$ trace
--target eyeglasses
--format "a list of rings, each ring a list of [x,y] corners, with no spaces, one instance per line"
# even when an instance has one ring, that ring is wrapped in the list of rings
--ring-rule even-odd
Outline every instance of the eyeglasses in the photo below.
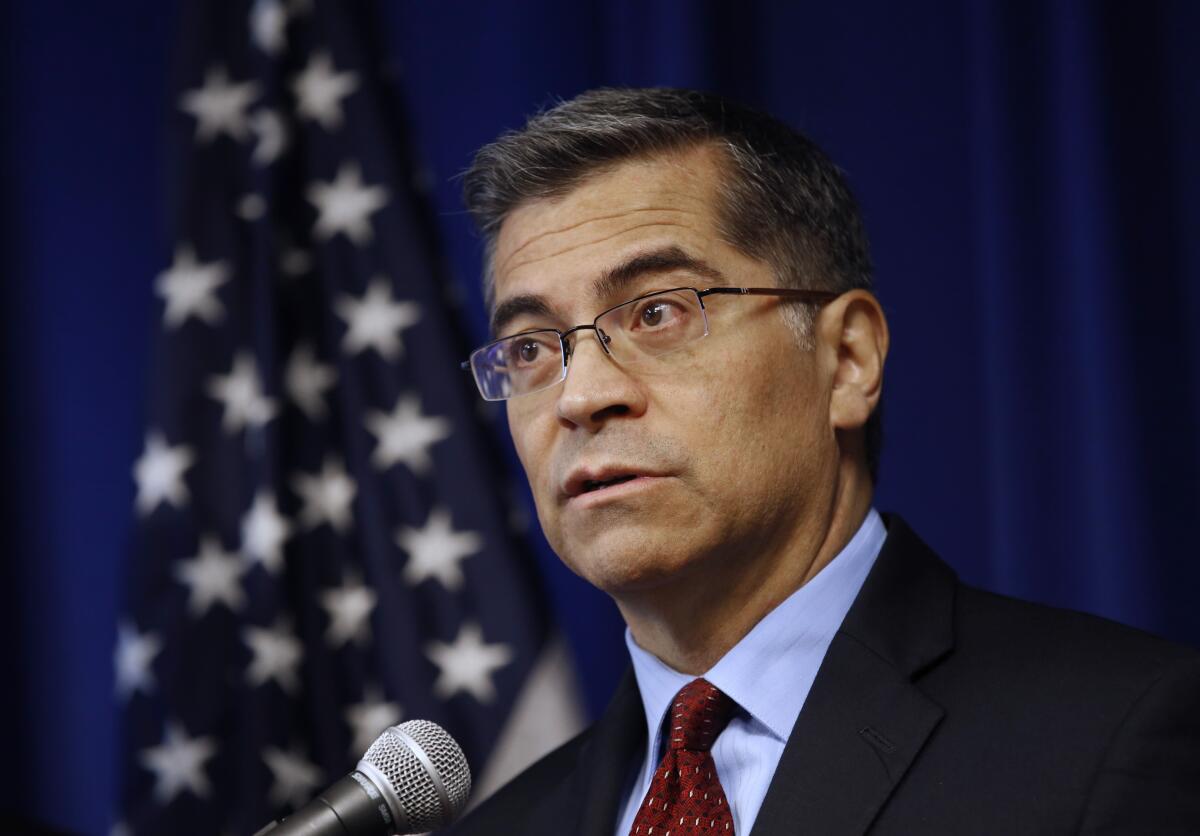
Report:
[[[778,288],[717,287],[702,289],[680,287],[646,294],[608,309],[598,315],[590,325],[582,324],[563,331],[552,329],[529,330],[491,342],[477,349],[460,365],[471,371],[484,400],[499,401],[543,390],[565,380],[573,347],[567,338],[579,330],[592,330],[604,352],[625,367],[673,352],[709,334],[709,325],[703,298],[712,295],[752,295],[784,297],[798,302],[821,305],[835,298],[839,294],[824,291]]]

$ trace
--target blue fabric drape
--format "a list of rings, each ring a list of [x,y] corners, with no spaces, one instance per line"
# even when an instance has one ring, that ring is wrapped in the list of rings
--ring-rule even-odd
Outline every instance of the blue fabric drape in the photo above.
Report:
[[[967,579],[1000,591],[1094,612],[1200,644],[1200,568],[1192,530],[1200,511],[1200,175],[1200,60],[1194,50],[1200,6],[1189,2],[974,0],[911,3],[635,2],[440,4],[405,1],[381,4],[380,21],[426,164],[448,261],[467,301],[468,326],[483,336],[477,247],[453,180],[476,148],[538,106],[600,84],[665,84],[713,88],[771,111],[815,137],[847,171],[865,210],[882,298],[893,328],[880,508],[900,511]],[[175,4],[136,0],[119,15],[58,0],[4,6],[2,174],[4,183],[2,346],[6,554],[3,569],[7,719],[0,810],[89,834],[106,832],[114,803],[111,655],[119,579],[132,517],[130,467],[140,448],[154,276],[167,261],[164,132]],[[546,578],[578,655],[592,708],[602,704],[624,659],[612,605],[542,555]]]
[[[1196,439],[1198,404],[1197,279],[1196,150],[1200,83],[1186,44],[1200,28],[1195,6],[1062,3],[1052,5],[977,2],[971,10],[972,279],[977,285],[985,458],[988,549],[976,570],[982,580],[1016,594],[1059,602],[1195,641],[1198,627],[1187,605],[1200,580],[1192,528],[1200,507],[1200,451]]]

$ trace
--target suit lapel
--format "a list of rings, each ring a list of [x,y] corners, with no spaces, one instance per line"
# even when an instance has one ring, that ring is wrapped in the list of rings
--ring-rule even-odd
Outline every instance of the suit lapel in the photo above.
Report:
[[[800,831],[832,836],[860,836],[866,831],[944,714],[912,682],[914,675],[933,664],[953,648],[952,613],[955,576],[901,520],[889,517],[889,535],[869,577],[830,647],[787,744],[752,831],[752,836],[769,836]]]
[[[612,836],[622,801],[626,783],[637,758],[641,755],[646,738],[644,712],[633,672],[629,669],[621,681],[613,698],[580,752],[577,769],[569,782],[569,803],[575,818],[575,827],[566,831],[581,836]]]

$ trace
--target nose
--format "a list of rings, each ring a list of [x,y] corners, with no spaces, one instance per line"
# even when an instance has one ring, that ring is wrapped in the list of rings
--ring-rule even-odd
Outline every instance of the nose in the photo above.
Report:
[[[576,333],[565,380],[562,384],[556,406],[557,414],[561,421],[593,433],[598,432],[608,421],[618,417],[637,416],[645,412],[646,404],[645,393],[640,383],[608,355],[598,342],[599,332],[592,332],[595,336]]]

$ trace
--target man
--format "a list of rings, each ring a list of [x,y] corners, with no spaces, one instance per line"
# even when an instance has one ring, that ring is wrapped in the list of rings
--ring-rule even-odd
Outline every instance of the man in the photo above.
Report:
[[[964,586],[898,517],[882,518],[872,507],[879,402],[889,338],[885,315],[871,293],[870,257],[858,210],[839,172],[813,144],[776,121],[711,95],[671,90],[600,90],[558,106],[480,151],[466,179],[466,199],[485,236],[495,341],[472,354],[471,366],[484,398],[506,400],[510,427],[549,542],[569,567],[612,597],[626,621],[632,667],[599,723],[513,780],[454,831],[461,834],[839,834],[1200,833],[1200,655],[1099,619],[1009,600]]]

